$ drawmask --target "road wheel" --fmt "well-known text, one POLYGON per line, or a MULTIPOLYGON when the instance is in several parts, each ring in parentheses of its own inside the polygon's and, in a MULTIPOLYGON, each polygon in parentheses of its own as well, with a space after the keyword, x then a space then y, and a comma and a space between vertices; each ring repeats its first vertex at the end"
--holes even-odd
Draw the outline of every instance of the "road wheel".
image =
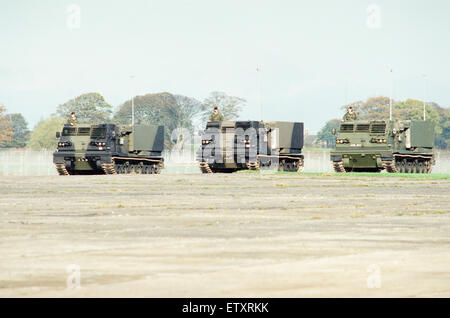
POLYGON ((285 161, 283 160, 282 159, 279 163, 278 171, 285 171, 285 161))
POLYGON ((411 173, 418 173, 418 163, 419 162, 415 161, 410 164, 412 164, 411 169, 411 173))
POLYGON ((154 169, 155 167, 154 173, 157 174, 161 173, 162 167, 163 169, 163 165, 160 161, 160 163, 154 165, 154 169))
POLYGON ((411 161, 407 161, 406 164, 406 173, 412 173, 412 163, 411 161))
POLYGON ((124 168, 123 164, 116 164, 115 162, 114 167, 114 168, 117 174, 123 174, 124 172, 124 168))
POLYGON ((270 165, 267 167, 273 169, 271 170, 279 171, 279 166, 280 166, 278 161, 273 161, 275 162, 270 162, 270 165))
POLYGON ((417 173, 424 173, 424 165, 422 161, 419 161, 417 165, 418 168, 416 169, 418 169, 417 173))
POLYGON ((288 172, 291 172, 292 170, 291 162, 285 162, 284 165, 284 170, 288 172))
POLYGON ((399 160, 395 160, 395 165, 397 172, 401 172, 402 166, 400 161, 399 160))
POLYGON ((429 173, 427 174, 431 173, 432 169, 432 162, 429 160, 427 160, 426 163, 426 169, 425 173, 429 173))
POLYGON ((406 160, 402 160, 404 161, 401 161, 401 167, 400 172, 402 173, 406 173, 406 160))

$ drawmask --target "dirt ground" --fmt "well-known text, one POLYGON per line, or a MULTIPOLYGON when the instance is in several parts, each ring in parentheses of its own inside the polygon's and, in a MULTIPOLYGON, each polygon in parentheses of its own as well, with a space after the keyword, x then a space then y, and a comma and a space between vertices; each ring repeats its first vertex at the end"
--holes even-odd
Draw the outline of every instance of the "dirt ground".
POLYGON ((259 174, 239 173, 228 175, 172 174, 141 176, 27 176, 3 176, 0 180, 0 297, 116 297, 345 297, 393 297, 450 297, 450 178, 415 178, 355 175, 344 176, 308 174, 259 174))

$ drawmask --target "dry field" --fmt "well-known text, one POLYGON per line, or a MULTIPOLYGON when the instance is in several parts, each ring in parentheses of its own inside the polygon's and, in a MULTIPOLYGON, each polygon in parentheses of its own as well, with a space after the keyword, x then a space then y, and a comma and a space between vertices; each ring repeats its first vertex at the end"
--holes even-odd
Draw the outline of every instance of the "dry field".
POLYGON ((448 175, 420 178, 380 175, 282 174, 237 173, 229 175, 171 174, 144 176, 2 176, 0 180, 0 297, 110 297, 114 296, 161 297, 254 297, 353 296, 357 297, 406 296, 450 296, 450 180, 448 175), (80 288, 71 288, 77 285, 79 276, 80 288), (76 272, 70 272, 73 263, 76 272))

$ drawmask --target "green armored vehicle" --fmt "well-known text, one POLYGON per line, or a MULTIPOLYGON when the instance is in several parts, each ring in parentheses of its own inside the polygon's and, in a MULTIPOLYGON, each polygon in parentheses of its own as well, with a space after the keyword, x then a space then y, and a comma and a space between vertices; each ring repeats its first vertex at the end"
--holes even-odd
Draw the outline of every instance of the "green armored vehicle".
POLYGON ((434 124, 429 121, 411 120, 393 121, 395 120, 377 121, 358 120, 356 121, 346 121, 341 123, 337 133, 336 146, 330 155, 334 170, 338 172, 379 172, 384 169, 391 173, 399 172, 404 173, 430 173, 434 164, 433 148, 434 144, 434 124))
POLYGON ((302 170, 304 157, 301 153, 303 146, 303 122, 270 122, 248 121, 223 121, 221 122, 208 122, 205 131, 203 132, 201 149, 197 152, 197 160, 202 173, 231 172, 247 169, 251 170, 270 169, 276 169, 280 171, 291 171, 296 172, 302 170))
POLYGON ((147 126, 143 125, 125 126, 111 124, 89 125, 77 125, 73 126, 65 124, 61 132, 56 132, 56 137, 60 138, 57 149, 53 156, 53 161, 59 175, 86 174, 150 174, 159 173, 164 166, 162 154, 164 143, 164 126, 147 126))

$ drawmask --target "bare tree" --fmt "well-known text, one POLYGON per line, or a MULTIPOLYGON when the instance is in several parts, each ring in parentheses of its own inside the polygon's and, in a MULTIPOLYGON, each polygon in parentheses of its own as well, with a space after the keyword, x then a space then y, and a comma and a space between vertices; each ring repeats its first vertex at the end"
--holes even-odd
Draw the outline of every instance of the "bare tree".
POLYGON ((202 118, 203 122, 207 121, 212 111, 215 106, 219 107, 219 110, 224 117, 225 120, 232 120, 238 118, 240 112, 246 103, 245 99, 233 96, 228 95, 223 92, 216 92, 211 92, 209 97, 205 99, 202 105, 202 118))

